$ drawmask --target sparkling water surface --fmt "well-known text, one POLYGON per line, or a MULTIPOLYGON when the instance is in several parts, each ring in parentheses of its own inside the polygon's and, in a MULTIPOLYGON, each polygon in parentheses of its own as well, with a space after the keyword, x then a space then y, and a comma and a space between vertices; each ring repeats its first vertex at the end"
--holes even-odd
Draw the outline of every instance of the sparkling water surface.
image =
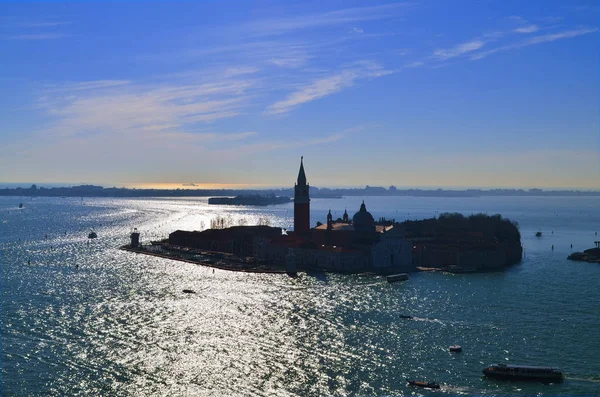
MULTIPOLYGON (((118 395, 122 396, 179 395, 197 396, 248 395, 481 395, 600 395, 600 265, 565 260, 570 251, 591 248, 600 230, 600 199, 591 197, 499 197, 461 198, 365 197, 367 208, 376 218, 418 219, 448 212, 501 214, 519 222, 525 251, 523 262, 502 272, 475 274, 414 273, 408 281, 389 285, 382 276, 301 273, 297 279, 277 274, 236 273, 117 250, 136 226, 144 242, 165 237, 175 229, 200 230, 219 214, 235 222, 255 223, 266 215, 274 226, 293 227, 293 204, 260 208, 208 206, 206 198, 182 199, 30 198, 0 197, 0 263, 2 267, 2 396, 118 395), (480 370, 496 362, 559 366, 567 376, 562 385, 485 380, 480 370), (407 386, 406 377, 441 382, 442 391, 431 391, 407 386), (451 344, 463 345, 462 354, 447 352, 451 344), (99 236, 88 243, 87 235, 92 228, 99 236), (399 319, 400 314, 414 315, 414 320, 399 319), (182 294, 183 289, 194 289, 198 294, 182 294), (537 230, 544 232, 541 238, 534 237, 537 230)), ((358 209, 363 197, 311 200, 311 224, 324 221, 329 208, 337 219, 347 207, 350 216, 358 209)))

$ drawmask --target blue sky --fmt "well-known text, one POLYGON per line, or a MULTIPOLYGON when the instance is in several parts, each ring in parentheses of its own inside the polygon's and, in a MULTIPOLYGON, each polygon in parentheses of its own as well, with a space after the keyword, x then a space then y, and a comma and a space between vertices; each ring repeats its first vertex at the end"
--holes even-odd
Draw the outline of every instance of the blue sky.
POLYGON ((535 187, 600 188, 598 73, 599 68, 598 9, 597 1, 455 1, 419 0, 402 2, 307 1, 101 2, 57 3, 0 3, 0 120, 0 182, 83 183, 124 186, 195 183, 201 185, 288 186, 294 183, 300 156, 304 155, 309 183, 318 186, 385 185, 435 187, 535 187))

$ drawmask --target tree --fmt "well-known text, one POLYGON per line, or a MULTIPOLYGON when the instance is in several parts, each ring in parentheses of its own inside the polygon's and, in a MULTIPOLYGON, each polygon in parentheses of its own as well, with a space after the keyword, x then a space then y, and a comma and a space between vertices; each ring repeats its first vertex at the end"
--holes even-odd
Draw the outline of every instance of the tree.
POLYGON ((233 222, 230 216, 226 217, 228 218, 219 215, 215 218, 211 220, 211 229, 223 229, 228 228, 232 226, 233 222))
POLYGON ((261 226, 270 226, 271 223, 269 218, 265 216, 260 216, 258 219, 258 225, 261 226))

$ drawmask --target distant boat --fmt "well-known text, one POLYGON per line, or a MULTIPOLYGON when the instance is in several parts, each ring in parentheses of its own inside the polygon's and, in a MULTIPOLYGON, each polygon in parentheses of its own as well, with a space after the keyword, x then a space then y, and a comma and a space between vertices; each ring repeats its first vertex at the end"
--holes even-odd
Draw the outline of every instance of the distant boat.
POLYGON ((428 382, 413 380, 407 379, 407 381, 410 385, 425 388, 436 389, 440 389, 440 385, 438 383, 432 382, 428 382))
POLYGON ((401 315, 398 317, 405 319, 413 319, 413 316, 409 315, 401 315))
POLYGON ((537 231, 539 232, 536 232, 535 236, 537 237, 541 237, 542 236, 542 232, 541 231, 537 231))
POLYGON ((97 236, 96 232, 92 231, 88 234, 88 238, 91 239, 97 238, 97 236))
POLYGON ((400 273, 400 274, 391 275, 387 276, 387 279, 388 283, 391 283, 399 281, 403 281, 408 280, 409 277, 408 274, 404 273, 400 273))
POLYGON ((493 364, 482 370, 485 376, 498 379, 511 380, 531 380, 555 382, 561 382, 563 379, 563 375, 561 370, 557 368, 537 366, 517 365, 497 364, 493 364))
POLYGON ((23 208, 23 203, 20 203, 19 206, 19 208, 23 208))
POLYGON ((454 346, 450 346, 449 349, 450 352, 460 352, 462 351, 462 347, 459 345, 452 345, 454 346))

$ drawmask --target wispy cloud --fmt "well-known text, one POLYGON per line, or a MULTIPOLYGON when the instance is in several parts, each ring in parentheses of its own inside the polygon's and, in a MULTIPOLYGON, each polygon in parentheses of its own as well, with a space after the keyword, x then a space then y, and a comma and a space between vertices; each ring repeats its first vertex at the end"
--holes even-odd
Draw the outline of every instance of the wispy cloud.
POLYGON ((333 75, 316 80, 300 88, 294 92, 288 95, 286 99, 276 102, 269 107, 265 113, 273 115, 286 113, 300 105, 339 92, 344 89, 351 86, 359 79, 380 77, 392 73, 392 71, 386 70, 378 64, 371 62, 360 62, 354 67, 343 70, 333 75))
POLYGON ((253 155, 253 154, 293 148, 298 148, 325 144, 341 140, 345 137, 345 133, 335 133, 319 138, 304 140, 288 141, 269 141, 257 142, 216 151, 216 155, 226 158, 230 158, 244 156, 253 155))
POLYGON ((289 68, 298 68, 307 64, 307 63, 312 57, 305 51, 301 50, 297 50, 278 54, 267 62, 278 67, 289 68))
POLYGON ((29 41, 50 40, 63 38, 72 36, 61 31, 61 27, 72 24, 72 22, 58 19, 58 17, 40 18, 31 18, 19 16, 5 16, 0 18, 0 28, 5 31, 0 36, 0 40, 18 40, 29 41))
POLYGON ((544 43, 575 37, 597 32, 599 28, 583 28, 579 29, 571 30, 556 33, 536 36, 526 40, 512 44, 502 46, 474 54, 469 58, 472 60, 478 60, 499 52, 503 52, 513 50, 544 43))
POLYGON ((299 15, 284 18, 260 20, 253 23, 248 26, 251 31, 258 35, 268 35, 283 34, 291 31, 353 23, 363 21, 383 19, 389 19, 397 16, 398 11, 408 6, 408 3, 393 3, 376 6, 349 8, 321 13, 308 15, 299 15))
POLYGON ((326 53, 336 46, 349 38, 321 39, 252 40, 252 39, 233 44, 225 44, 196 48, 189 48, 166 52, 141 55, 136 55, 136 60, 165 63, 178 63, 182 61, 188 62, 201 59, 204 64, 209 66, 204 68, 215 67, 220 69, 229 68, 233 65, 246 64, 245 68, 256 68, 279 67, 287 69, 298 68, 306 65, 312 60, 326 53))
POLYGON ((535 32, 539 30, 539 27, 536 25, 528 25, 530 26, 525 26, 514 29, 513 32, 518 33, 523 33, 528 34, 526 33, 531 33, 535 32))
POLYGON ((174 140, 188 144, 197 143, 203 143, 223 141, 240 141, 257 135, 257 133, 253 131, 248 132, 234 133, 217 133, 213 132, 207 133, 172 132, 167 132, 157 136, 174 140))
POLYGON ((380 124, 366 123, 347 128, 341 131, 333 133, 327 132, 322 132, 322 137, 300 140, 288 140, 282 141, 276 140, 251 143, 231 148, 224 149, 216 154, 229 157, 233 156, 236 157, 246 155, 250 155, 263 152, 293 148, 299 148, 311 146, 321 145, 334 142, 339 141, 352 135, 365 132, 380 127, 380 124))
POLYGON ((123 164, 130 164, 137 169, 154 169, 159 162, 189 174, 201 164, 224 159, 215 154, 220 147, 232 148, 246 145, 257 138, 258 132, 239 129, 230 125, 214 125, 215 121, 236 117, 250 109, 258 83, 255 75, 247 74, 229 78, 225 71, 219 76, 213 73, 204 80, 172 77, 167 80, 148 80, 141 82, 122 80, 104 80, 55 84, 41 91, 37 107, 47 121, 44 126, 35 131, 28 131, 23 139, 28 142, 10 157, 33 156, 43 163, 54 157, 57 159, 42 172, 55 178, 72 173, 81 166, 89 177, 100 177, 104 173, 123 173, 123 164), (100 161, 104 163, 102 173, 87 168, 85 164, 100 161))
POLYGON ((426 64, 422 61, 413 61, 415 62, 411 62, 404 65, 405 68, 417 68, 425 65, 426 64))
POLYGON ((433 56, 440 60, 446 60, 457 57, 478 50, 483 47, 486 43, 481 40, 475 40, 463 43, 451 48, 445 49, 438 49, 434 51, 433 56))
POLYGON ((69 35, 58 33, 40 33, 38 34, 25 34, 9 35, 1 37, 5 40, 49 40, 62 38, 70 36, 69 35))
MULTIPOLYGON (((136 84, 123 80, 103 80, 73 83, 49 87, 40 98, 39 107, 55 119, 54 126, 43 132, 45 136, 63 137, 95 134, 99 133, 107 136, 128 134, 147 137, 149 133, 164 137, 164 133, 175 133, 190 132, 190 129, 198 129, 197 124, 238 116, 250 103, 250 90, 255 87, 256 80, 222 77, 209 82, 196 82, 185 79, 177 81, 136 84)), ((200 140, 210 137, 204 134, 200 140)))
MULTIPOLYGON (((513 23, 520 26, 511 30, 512 33, 519 33, 523 34, 534 33, 540 29, 538 25, 531 23, 526 19, 521 16, 511 16, 507 18, 513 23)), ((544 19, 539 19, 542 20, 544 19)))
POLYGON ((130 81, 124 80, 96 80, 94 81, 65 83, 59 84, 49 84, 46 88, 46 92, 59 92, 61 91, 66 92, 71 91, 90 90, 106 88, 121 86, 125 85, 130 84, 130 81))
POLYGON ((509 16, 505 19, 507 19, 511 21, 518 23, 527 23, 527 20, 521 16, 517 15, 511 15, 513 16, 509 16))

